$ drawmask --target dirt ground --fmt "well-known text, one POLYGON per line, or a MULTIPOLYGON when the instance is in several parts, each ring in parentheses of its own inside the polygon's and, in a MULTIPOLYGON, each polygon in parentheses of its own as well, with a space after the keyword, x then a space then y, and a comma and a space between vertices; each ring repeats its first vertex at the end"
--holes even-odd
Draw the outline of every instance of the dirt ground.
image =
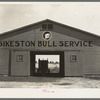
POLYGON ((100 76, 99 78, 95 78, 91 77, 93 78, 76 77, 64 77, 62 78, 58 77, 60 78, 56 77, 12 77, 4 76, 0 76, 0 88, 100 88, 100 76))

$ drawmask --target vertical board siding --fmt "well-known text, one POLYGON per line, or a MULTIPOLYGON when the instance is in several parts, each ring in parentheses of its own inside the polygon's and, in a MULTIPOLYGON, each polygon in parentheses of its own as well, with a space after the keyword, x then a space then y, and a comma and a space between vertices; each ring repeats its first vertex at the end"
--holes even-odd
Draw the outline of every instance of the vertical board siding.
POLYGON ((11 61, 12 59, 11 66, 11 75, 14 76, 29 76, 30 74, 30 52, 28 51, 12 51, 11 56, 11 61), (23 57, 23 61, 22 62, 18 62, 17 59, 17 57, 18 55, 22 55, 23 57))
POLYGON ((89 51, 91 52, 85 52, 84 55, 84 74, 100 74, 100 52, 93 52, 89 51))
POLYGON ((83 60, 82 56, 82 52, 78 51, 66 51, 65 54, 65 76, 83 76, 83 65, 82 60, 83 60), (72 55, 76 55, 77 57, 77 61, 75 62, 71 62, 70 59, 71 54, 72 55))
POLYGON ((8 75, 8 71, 9 63, 9 50, 4 49, 0 49, 0 74, 4 75, 2 74, 4 74, 8 75))

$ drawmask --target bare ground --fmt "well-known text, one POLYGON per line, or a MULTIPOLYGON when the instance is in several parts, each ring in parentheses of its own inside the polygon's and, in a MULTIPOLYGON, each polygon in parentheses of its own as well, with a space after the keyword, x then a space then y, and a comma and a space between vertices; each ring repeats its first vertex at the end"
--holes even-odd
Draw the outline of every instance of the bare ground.
POLYGON ((14 77, 0 76, 0 88, 100 88, 100 77, 95 78, 91 78, 77 77, 62 77, 64 78, 56 77, 14 77))

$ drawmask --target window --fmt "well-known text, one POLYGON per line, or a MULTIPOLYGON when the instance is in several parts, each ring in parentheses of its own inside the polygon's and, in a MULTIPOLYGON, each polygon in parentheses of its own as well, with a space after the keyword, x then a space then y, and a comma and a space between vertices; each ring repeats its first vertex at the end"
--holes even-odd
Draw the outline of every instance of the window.
POLYGON ((76 62, 77 60, 77 56, 75 55, 71 55, 70 58, 70 62, 76 62))
POLYGON ((42 24, 42 30, 47 30, 47 24, 42 24))
POLYGON ((53 24, 42 24, 42 30, 53 30, 53 24))
POLYGON ((17 55, 16 61, 19 62, 23 62, 23 55, 17 55))
POLYGON ((48 24, 48 29, 52 30, 53 28, 53 24, 48 24))

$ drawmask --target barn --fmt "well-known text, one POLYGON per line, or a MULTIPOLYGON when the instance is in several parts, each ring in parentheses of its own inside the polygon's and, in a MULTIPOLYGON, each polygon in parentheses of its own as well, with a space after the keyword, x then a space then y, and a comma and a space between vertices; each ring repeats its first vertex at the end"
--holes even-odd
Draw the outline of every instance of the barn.
POLYGON ((100 36, 91 33, 66 25, 47 19, 42 21, 35 23, 7 32, 1 34, 0 37, 0 75, 15 76, 46 76, 51 77, 51 76, 55 77, 57 76, 61 77, 74 76, 97 75, 100 75, 100 36))

